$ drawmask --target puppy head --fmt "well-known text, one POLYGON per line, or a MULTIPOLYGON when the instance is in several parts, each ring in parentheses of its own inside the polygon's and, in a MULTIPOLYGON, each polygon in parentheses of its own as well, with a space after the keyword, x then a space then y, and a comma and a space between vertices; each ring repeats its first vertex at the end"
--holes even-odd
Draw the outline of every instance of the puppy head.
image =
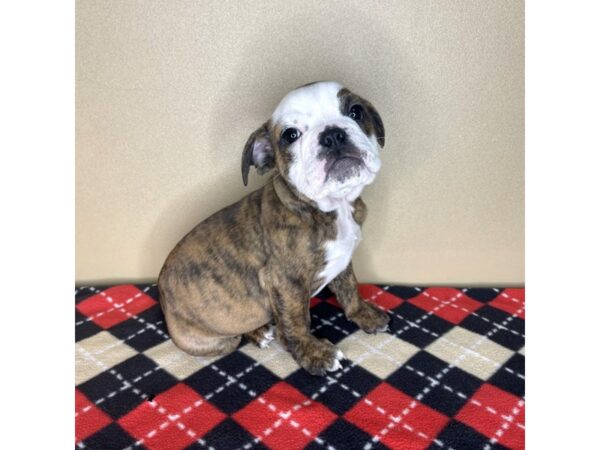
POLYGON ((282 99, 270 119, 253 133, 247 141, 242 158, 242 176, 246 185, 250 165, 254 165, 261 174, 273 168, 277 169, 283 178, 299 192, 315 202, 323 210, 331 210, 340 198, 352 201, 359 196, 364 186, 372 182, 380 168, 379 152, 385 142, 384 127, 380 116, 373 106, 367 101, 335 82, 316 82, 293 90, 282 99))

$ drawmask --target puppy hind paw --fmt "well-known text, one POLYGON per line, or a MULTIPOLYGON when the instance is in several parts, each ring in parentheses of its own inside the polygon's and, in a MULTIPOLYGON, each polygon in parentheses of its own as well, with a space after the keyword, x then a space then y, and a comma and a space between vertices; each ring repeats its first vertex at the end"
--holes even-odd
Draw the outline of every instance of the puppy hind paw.
POLYGON ((268 330, 264 333, 263 337, 258 341, 258 344, 260 348, 265 348, 269 347, 270 343, 275 339, 275 330, 273 326, 270 326, 268 330))
POLYGON ((256 345, 261 348, 267 348, 270 344, 275 338, 275 329, 273 325, 266 325, 250 332, 245 334, 245 336, 248 340, 256 345))

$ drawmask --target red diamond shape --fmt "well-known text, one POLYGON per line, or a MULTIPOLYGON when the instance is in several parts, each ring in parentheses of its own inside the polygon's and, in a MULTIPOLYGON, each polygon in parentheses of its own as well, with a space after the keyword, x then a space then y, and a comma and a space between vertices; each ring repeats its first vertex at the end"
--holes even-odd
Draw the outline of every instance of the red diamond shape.
POLYGON ((136 315, 149 308, 157 303, 153 298, 147 295, 132 285, 118 285, 105 290, 100 293, 90 297, 77 305, 76 308, 83 314, 105 329, 109 328, 128 319, 133 315, 136 315))
POLYGON ((226 417, 222 412, 202 398, 192 389, 181 383, 156 396, 153 402, 144 402, 117 422, 137 440, 142 440, 145 447, 152 449, 181 449, 186 447, 203 436, 226 417))
POLYGON ((253 434, 260 437, 265 444, 271 448, 291 450, 303 448, 311 442, 330 424, 338 417, 319 402, 312 401, 307 405, 301 405, 309 399, 295 388, 284 382, 279 382, 261 396, 233 415, 234 419, 253 434))
POLYGON ((367 284, 361 284, 358 288, 359 293, 362 297, 364 299, 370 303, 374 303, 387 310, 390 310, 400 305, 404 300, 382 289, 375 285, 367 284))
POLYGON ((524 295, 525 297, 524 289, 506 289, 488 304, 509 313, 512 315, 514 314, 518 317, 525 319, 524 302, 524 295))
POLYGON ((344 418, 373 436, 378 435, 382 443, 392 448, 415 450, 427 448, 447 423, 449 418, 396 389, 384 382, 372 391, 354 407, 345 414, 344 418), (382 433, 383 429, 388 431, 382 433))
POLYGON ((524 405, 520 404, 521 398, 489 384, 483 384, 480 388, 458 413, 456 419, 468 425, 488 437, 497 439, 503 445, 512 449, 524 449, 524 430, 521 426, 524 422, 524 405))
POLYGON ((82 393, 76 389, 75 392, 75 410, 76 414, 75 423, 75 431, 76 443, 81 441, 111 423, 110 417, 97 407, 82 393))
POLYGON ((426 311, 431 312, 440 317, 452 323, 457 324, 470 314, 483 306, 483 304, 464 295, 459 290, 448 288, 428 288, 417 296, 408 300, 412 304, 426 311))

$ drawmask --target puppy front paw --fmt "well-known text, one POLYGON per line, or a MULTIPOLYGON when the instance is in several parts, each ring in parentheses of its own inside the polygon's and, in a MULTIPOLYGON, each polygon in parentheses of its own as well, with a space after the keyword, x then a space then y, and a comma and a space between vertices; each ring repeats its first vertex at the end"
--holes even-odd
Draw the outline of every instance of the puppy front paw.
POLYGON ((386 312, 368 303, 363 302, 360 309, 355 313, 348 317, 351 320, 357 324, 361 329, 367 333, 375 333, 379 331, 387 331, 390 318, 386 312))
POLYGON ((313 375, 323 376, 329 371, 336 371, 342 368, 341 360, 345 358, 342 352, 326 339, 319 340, 314 338, 300 345, 295 355, 295 358, 299 365, 313 375))

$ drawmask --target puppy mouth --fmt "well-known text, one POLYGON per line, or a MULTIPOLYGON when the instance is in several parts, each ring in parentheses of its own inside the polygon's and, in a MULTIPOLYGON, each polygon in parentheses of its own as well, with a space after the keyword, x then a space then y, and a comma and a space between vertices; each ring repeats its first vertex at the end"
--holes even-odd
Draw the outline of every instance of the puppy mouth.
POLYGON ((325 166, 326 180, 332 176, 338 180, 346 178, 358 171, 364 166, 364 161, 358 156, 346 155, 328 160, 325 166))

